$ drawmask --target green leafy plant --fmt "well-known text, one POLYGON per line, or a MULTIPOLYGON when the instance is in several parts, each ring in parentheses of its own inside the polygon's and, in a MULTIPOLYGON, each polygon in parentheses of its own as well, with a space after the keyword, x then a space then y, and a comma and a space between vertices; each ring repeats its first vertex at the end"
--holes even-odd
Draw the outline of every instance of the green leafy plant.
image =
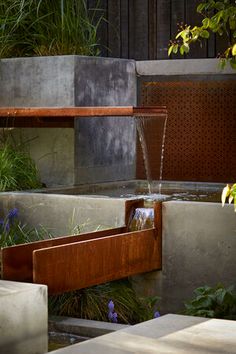
POLYGON ((86 0, 41 0, 37 1, 33 0, 0 0, 0 57, 12 57, 42 55, 63 55, 68 54, 95 55, 99 54, 97 34, 97 30, 103 18, 103 13, 98 9, 98 5, 93 9, 88 10, 86 0))
POLYGON ((224 206, 226 201, 227 199, 229 204, 233 201, 234 203, 234 210, 236 213, 236 184, 231 185, 227 184, 224 188, 222 192, 221 198, 222 204, 222 206, 224 206))
POLYGON ((210 33, 215 33, 221 36, 226 33, 227 37, 227 40, 225 44, 225 50, 220 55, 220 64, 223 69, 228 59, 233 69, 236 69, 236 4, 231 2, 230 0, 220 0, 216 1, 212 0, 205 0, 200 3, 197 8, 197 12, 203 16, 202 25, 200 26, 191 26, 183 23, 179 25, 179 31, 174 41, 170 41, 168 55, 172 53, 176 54, 179 51, 181 55, 189 52, 191 44, 198 41, 199 42, 210 37, 210 33), (232 33, 231 37, 230 31, 232 33))
POLYGON ((62 315, 102 321, 108 321, 108 305, 111 298, 114 302, 119 324, 120 323, 127 323, 132 324, 141 322, 153 318, 156 305, 159 298, 157 297, 138 298, 128 279, 115 281, 76 291, 65 293, 61 295, 49 297, 49 312, 54 315, 62 315))
POLYGON ((186 308, 185 313, 187 315, 214 318, 229 319, 236 320, 236 294, 233 286, 226 288, 220 284, 215 287, 204 286, 198 288, 194 291, 195 296, 190 302, 189 300, 185 305, 186 308))
POLYGON ((14 190, 33 189, 38 188, 42 186, 41 181, 40 183, 38 172, 34 162, 31 158, 29 154, 21 150, 19 146, 15 148, 8 143, 4 143, 0 148, 0 192, 14 190))

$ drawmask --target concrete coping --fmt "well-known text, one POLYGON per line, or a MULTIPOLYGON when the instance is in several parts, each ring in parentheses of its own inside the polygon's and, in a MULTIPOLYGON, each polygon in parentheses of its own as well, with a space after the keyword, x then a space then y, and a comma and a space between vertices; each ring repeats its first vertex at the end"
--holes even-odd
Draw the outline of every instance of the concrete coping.
POLYGON ((236 354, 236 321, 213 319, 178 315, 170 314, 148 321, 102 336, 55 351, 50 354, 102 354, 106 353, 113 354, 129 354, 133 353, 146 354, 164 354, 168 353, 183 354, 224 354, 228 353, 232 354, 236 354))
POLYGON ((158 60, 136 61, 136 68, 137 74, 142 76, 153 75, 185 75, 189 75, 214 74, 212 75, 221 74, 236 74, 235 70, 233 70, 229 64, 223 70, 219 68, 219 59, 176 59, 174 60, 158 60))
POLYGON ((83 337, 87 337, 92 338, 113 332, 118 330, 125 329, 129 327, 129 325, 119 324, 107 322, 83 319, 79 318, 75 318, 63 316, 49 316, 49 330, 51 331, 67 333, 79 335, 83 337))

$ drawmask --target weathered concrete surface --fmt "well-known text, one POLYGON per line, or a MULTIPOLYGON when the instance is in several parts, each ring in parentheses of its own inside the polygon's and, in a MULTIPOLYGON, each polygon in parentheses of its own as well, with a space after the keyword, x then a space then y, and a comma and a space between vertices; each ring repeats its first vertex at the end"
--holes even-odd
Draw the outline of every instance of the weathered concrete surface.
MULTIPOLYGON (((117 106, 136 105, 136 81, 135 62, 131 60, 74 56, 66 56, 43 57, 2 59, 0 65, 0 106, 33 106, 37 107, 42 106, 56 107, 61 106, 95 106, 99 105, 110 106, 117 106)), ((41 128, 33 129, 17 129, 16 135, 21 131, 23 136, 27 136, 30 140, 36 136, 41 136, 37 141, 30 144, 30 153, 38 164, 44 183, 50 186, 57 184, 70 185, 77 183, 82 183, 130 179, 135 177, 136 130, 132 118, 125 119, 111 118, 82 119, 75 124, 75 140, 72 128, 59 130, 46 127, 42 133, 41 128), (43 157, 39 160, 41 149, 43 157)))
MULTIPOLYGON (((75 160, 76 172, 75 183, 89 183, 120 180, 126 180, 135 178, 136 150, 136 130, 133 118, 127 118, 107 117, 109 118, 80 119, 75 122, 75 160)), ((130 105, 135 106, 137 101, 136 80, 135 62, 130 60, 125 60, 106 58, 81 58, 77 57, 75 71, 75 106, 126 106, 130 105)))
POLYGON ((178 59, 174 60, 172 59, 170 60, 158 60, 136 61, 137 74, 142 76, 169 75, 191 75, 214 74, 212 75, 221 74, 235 74, 235 69, 234 71, 228 63, 224 70, 220 69, 219 64, 219 59, 178 59))
POLYGON ((120 324, 101 321, 88 320, 84 319, 67 317, 63 316, 49 316, 49 330, 51 331, 67 333, 74 334, 85 337, 92 338, 119 330, 124 329, 129 327, 129 325, 120 324))
POLYGON ((48 186, 63 185, 72 185, 74 182, 74 129, 68 128, 28 128, 24 129, 15 129, 11 130, 11 136, 14 137, 14 141, 20 144, 24 143, 24 148, 28 151, 35 162, 40 174, 40 178, 41 182, 48 186))
POLYGON ((0 68, 1 66, 0 75, 0 106, 16 106, 20 107, 25 106, 31 106, 35 107, 44 106, 74 106, 74 66, 75 56, 54 56, 52 57, 15 58, 9 59, 1 59, 0 68))
POLYGON ((93 231, 97 229, 109 228, 121 226, 125 225, 125 200, 120 199, 85 197, 87 196, 72 196, 51 194, 31 193, 1 193, 0 206, 0 213, 5 215, 14 207, 18 208, 19 212, 19 219, 30 226, 35 227, 43 226, 55 236, 61 236, 76 233, 93 231))
MULTIPOLYGON (((0 66, 0 106, 18 106, 16 107, 29 106, 37 107, 44 106, 74 106, 74 68, 75 56, 56 56, 54 57, 16 58, 8 59, 1 59, 0 66)), ((14 137, 18 140, 29 145, 30 154, 35 161, 39 169, 42 180, 46 185, 64 184, 73 185, 74 181, 74 129, 40 128, 13 129, 14 137)))
POLYGON ((50 353, 61 354, 102 354, 106 353, 113 354, 127 354, 136 353, 143 354, 152 353, 165 354, 169 353, 180 354, 195 354, 199 353, 204 354, 232 354, 236 353, 236 339, 235 335, 236 327, 236 322, 223 320, 201 318, 197 317, 174 315, 171 314, 152 320, 109 334, 81 343, 73 345, 50 353))
POLYGON ((178 312, 184 309, 183 303, 193 297, 193 290, 198 287, 206 285, 211 286, 221 283, 227 286, 235 284, 236 274, 235 260, 236 258, 236 218, 232 205, 227 205, 223 208, 217 203, 183 202, 172 201, 168 202, 163 202, 163 223, 162 260, 162 272, 152 272, 135 278, 137 289, 146 295, 157 295, 161 296, 160 307, 162 313, 174 312, 178 312))
POLYGON ((47 352, 48 344, 48 332, 47 334, 48 322, 47 295, 47 287, 44 285, 28 284, 0 280, 0 352, 3 354, 42 354, 47 352))

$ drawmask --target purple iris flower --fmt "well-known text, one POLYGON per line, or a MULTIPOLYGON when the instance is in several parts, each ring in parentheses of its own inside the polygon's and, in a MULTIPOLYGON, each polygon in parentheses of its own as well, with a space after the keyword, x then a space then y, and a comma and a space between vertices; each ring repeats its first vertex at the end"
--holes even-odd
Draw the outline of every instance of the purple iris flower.
POLYGON ((7 216, 10 222, 14 221, 14 219, 18 217, 18 210, 17 208, 13 208, 13 209, 9 211, 8 216, 7 216))
POLYGON ((112 319, 110 320, 114 323, 117 323, 118 320, 117 319, 118 316, 116 312, 115 311, 112 315, 112 319))
POLYGON ((159 312, 160 311, 155 311, 154 314, 154 318, 159 318, 161 316, 159 312))
POLYGON ((109 321, 114 322, 112 323, 117 323, 117 318, 118 316, 116 312, 114 312, 114 304, 112 300, 110 300, 108 304, 108 317, 109 321))
POLYGON ((114 304, 112 300, 110 300, 108 304, 108 308, 109 312, 113 312, 114 310, 114 304))

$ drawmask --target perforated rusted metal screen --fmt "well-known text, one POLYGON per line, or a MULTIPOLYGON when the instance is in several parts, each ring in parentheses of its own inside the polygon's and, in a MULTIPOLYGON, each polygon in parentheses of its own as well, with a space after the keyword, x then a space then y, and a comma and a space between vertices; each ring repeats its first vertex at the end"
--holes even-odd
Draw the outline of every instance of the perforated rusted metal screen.
MULTIPOLYGON (((223 182, 236 180, 236 80, 225 80, 215 81, 206 81, 144 82, 141 86, 141 104, 146 106, 167 105, 168 117, 164 156, 163 179, 170 180, 223 182)), ((152 178, 159 179, 160 169, 160 143, 163 121, 154 118, 146 122, 145 134, 147 142, 152 178)), ((141 150, 138 142, 137 167, 137 178, 145 178, 145 172, 141 150)))

